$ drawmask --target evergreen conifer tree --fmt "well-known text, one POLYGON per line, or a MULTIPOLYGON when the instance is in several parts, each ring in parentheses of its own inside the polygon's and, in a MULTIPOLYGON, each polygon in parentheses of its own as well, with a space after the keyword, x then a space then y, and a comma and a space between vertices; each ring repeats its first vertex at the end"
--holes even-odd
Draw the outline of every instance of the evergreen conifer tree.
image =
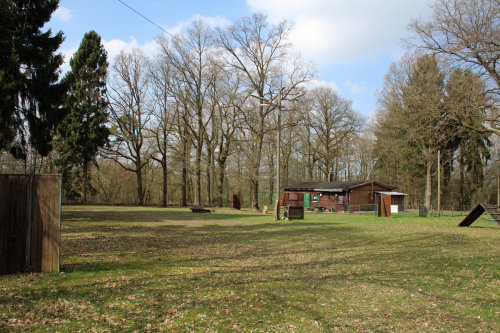
MULTIPOLYGON (((94 162, 100 148, 107 144, 109 130, 106 125, 108 119, 106 94, 107 54, 101 42, 100 36, 94 30, 85 34, 79 48, 70 60, 71 71, 63 78, 68 86, 68 91, 65 103, 69 113, 59 127, 57 141, 57 148, 59 155, 57 162, 64 174, 69 174, 77 169, 81 169, 83 180, 82 187, 83 202, 87 202, 87 194, 89 186, 88 177, 90 165, 94 162)), ((69 180, 75 177, 68 177, 69 180)))
POLYGON ((56 52, 63 40, 63 33, 59 32, 53 36, 50 29, 44 32, 41 30, 58 6, 60 0, 42 0, 34 1, 12 0, 0 0, 0 7, 2 18, 0 22, 0 150, 10 150, 17 158, 25 158, 28 145, 32 146, 40 155, 47 155, 52 149, 52 138, 56 131, 57 125, 64 117, 65 113, 62 107, 62 102, 65 91, 65 85, 59 81, 59 68, 63 61, 62 55, 56 52))

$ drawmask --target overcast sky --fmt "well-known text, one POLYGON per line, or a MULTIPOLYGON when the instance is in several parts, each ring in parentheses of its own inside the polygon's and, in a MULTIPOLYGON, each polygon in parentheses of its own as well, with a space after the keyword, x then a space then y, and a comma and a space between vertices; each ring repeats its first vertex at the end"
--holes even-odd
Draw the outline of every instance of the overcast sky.
MULTIPOLYGON (((341 96, 352 101, 354 110, 368 117, 376 111, 376 91, 382 87, 384 77, 391 63, 398 60, 405 50, 400 41, 408 34, 407 27, 412 19, 429 17, 431 13, 429 6, 434 0, 224 0, 218 1, 180 0, 122 0, 126 3, 169 32, 176 33, 183 30, 195 19, 204 18, 216 25, 224 25, 256 12, 262 12, 268 15, 269 21, 276 23, 286 19, 294 23, 290 37, 294 46, 304 58, 315 63, 319 80, 337 89, 341 96)), ((59 9, 54 14, 49 25, 54 31, 62 30, 66 37, 61 50, 68 60, 78 47, 85 32, 93 30, 100 34, 111 61, 123 49, 130 50, 137 46, 151 56, 156 50, 155 39, 163 32, 117 0, 61 0, 59 9)))

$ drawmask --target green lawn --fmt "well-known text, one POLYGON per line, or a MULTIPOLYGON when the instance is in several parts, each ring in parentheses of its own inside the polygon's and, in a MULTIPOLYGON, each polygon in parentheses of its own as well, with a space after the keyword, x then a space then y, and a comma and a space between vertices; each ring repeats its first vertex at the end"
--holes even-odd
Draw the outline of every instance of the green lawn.
POLYGON ((271 217, 246 211, 218 210, 210 214, 194 214, 186 209, 121 207, 79 207, 67 206, 63 208, 62 233, 61 273, 0 276, 0 331, 125 331, 270 332, 389 331, 500 332, 500 226, 484 216, 469 228, 456 227, 463 217, 420 218, 414 215, 400 215, 389 218, 376 218, 371 215, 356 216, 306 213, 306 220, 273 222, 271 217))

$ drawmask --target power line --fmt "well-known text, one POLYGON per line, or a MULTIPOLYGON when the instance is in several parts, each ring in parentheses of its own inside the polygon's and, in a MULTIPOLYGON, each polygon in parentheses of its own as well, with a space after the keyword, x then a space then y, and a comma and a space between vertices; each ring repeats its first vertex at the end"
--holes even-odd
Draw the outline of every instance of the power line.
POLYGON ((173 35, 163 28, 156 23, 151 20, 141 13, 132 7, 121 0, 118 0, 118 1, 143 18, 164 32, 172 37, 174 37, 173 35))

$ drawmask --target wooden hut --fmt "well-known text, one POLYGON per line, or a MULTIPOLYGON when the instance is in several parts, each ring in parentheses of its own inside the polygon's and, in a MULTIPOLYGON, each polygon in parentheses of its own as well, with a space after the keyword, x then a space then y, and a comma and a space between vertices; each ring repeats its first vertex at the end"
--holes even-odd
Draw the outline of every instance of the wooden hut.
POLYGON ((281 204, 285 206, 304 206, 305 208, 335 211, 350 211, 353 206, 360 210, 375 210, 377 197, 383 195, 391 195, 392 205, 398 205, 400 210, 404 210, 404 199, 406 194, 394 191, 396 187, 372 181, 337 181, 335 182, 305 182, 285 187, 282 199, 281 204))

